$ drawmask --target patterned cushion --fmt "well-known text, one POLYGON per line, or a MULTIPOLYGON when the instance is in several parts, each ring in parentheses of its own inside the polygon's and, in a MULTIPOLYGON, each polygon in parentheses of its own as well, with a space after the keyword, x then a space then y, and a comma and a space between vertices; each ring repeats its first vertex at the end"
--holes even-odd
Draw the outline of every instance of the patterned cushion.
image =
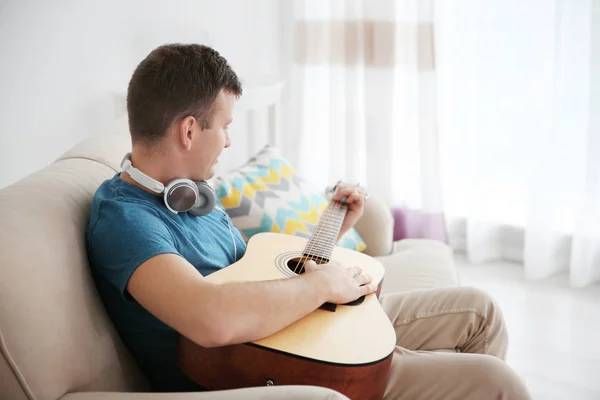
MULTIPOLYGON (((215 179, 213 184, 218 197, 230 216, 234 224, 240 231, 246 241, 255 234, 262 232, 279 232, 309 238, 315 228, 320 216, 328 204, 327 200, 320 194, 310 189, 303 179, 298 176, 295 170, 285 158, 272 146, 267 146, 244 165, 215 179)), ((362 252, 367 246, 356 230, 350 229, 337 244, 340 246, 362 252)))

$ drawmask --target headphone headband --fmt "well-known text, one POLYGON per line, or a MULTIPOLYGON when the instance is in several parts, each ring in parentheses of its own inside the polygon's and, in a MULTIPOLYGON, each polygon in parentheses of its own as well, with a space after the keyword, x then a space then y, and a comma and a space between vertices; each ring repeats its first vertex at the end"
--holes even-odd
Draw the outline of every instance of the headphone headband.
POLYGON ((159 194, 164 192, 165 188, 163 184, 147 175, 133 166, 131 162, 131 153, 127 153, 124 157, 122 161, 121 166, 122 170, 128 173, 131 177, 134 180, 148 189, 154 192, 159 194))

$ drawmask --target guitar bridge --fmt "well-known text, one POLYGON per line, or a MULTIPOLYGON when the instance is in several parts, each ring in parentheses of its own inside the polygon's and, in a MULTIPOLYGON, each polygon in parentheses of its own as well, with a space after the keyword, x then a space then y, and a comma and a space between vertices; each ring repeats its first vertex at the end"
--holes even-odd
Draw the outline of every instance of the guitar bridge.
POLYGON ((332 303, 327 302, 325 303, 318 308, 324 310, 326 311, 335 312, 337 308, 337 305, 332 303))
MULTIPOLYGON (((337 308, 337 305, 332 303, 326 302, 318 308, 326 311, 335 312, 337 308)), ((366 296, 362 296, 357 299, 351 302, 349 302, 342 305, 352 306, 356 306, 362 304, 366 296)))

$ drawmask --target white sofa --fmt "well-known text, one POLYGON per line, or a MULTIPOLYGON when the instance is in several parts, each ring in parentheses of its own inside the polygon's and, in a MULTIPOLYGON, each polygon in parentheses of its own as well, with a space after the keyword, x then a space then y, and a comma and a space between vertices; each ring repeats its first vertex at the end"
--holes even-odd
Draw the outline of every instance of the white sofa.
MULTIPOLYGON (((123 155, 130 149, 130 137, 114 135, 86 140, 68 151, 52 164, 9 186, 0 190, 0 354, 0 400, 51 400, 144 399, 148 400, 177 399, 342 399, 346 397, 327 389, 300 386, 257 388, 205 393, 177 394, 142 393, 148 391, 147 383, 121 341, 104 309, 89 272, 84 237, 92 198, 98 186, 117 172, 123 155)), ((382 293, 396 291, 458 285, 458 278, 450 249, 443 244, 425 240, 405 240, 392 243, 393 222, 388 207, 380 200, 372 196, 367 203, 365 214, 356 228, 368 245, 367 253, 378 258, 387 267, 382 293)))

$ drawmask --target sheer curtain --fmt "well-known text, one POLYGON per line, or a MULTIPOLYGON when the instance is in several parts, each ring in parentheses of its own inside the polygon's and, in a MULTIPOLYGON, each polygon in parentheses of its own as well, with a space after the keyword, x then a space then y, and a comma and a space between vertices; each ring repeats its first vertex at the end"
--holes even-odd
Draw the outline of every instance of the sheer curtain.
POLYGON ((293 64, 290 82, 291 101, 288 125, 289 152, 294 152, 300 169, 308 181, 322 188, 340 178, 366 186, 372 192, 384 197, 394 207, 398 235, 446 239, 446 230, 443 218, 437 130, 435 63, 433 33, 433 0, 396 1, 350 0, 296 0, 293 4, 293 64))
POLYGON ((564 271, 568 272, 572 286, 583 286, 600 279, 600 41, 600 2, 589 0, 503 0, 436 2, 436 53, 438 57, 439 109, 443 185, 447 212, 451 217, 452 244, 467 251, 468 258, 476 262, 503 258, 524 262, 526 278, 539 279, 564 271))
POLYGON ((584 0, 352 0, 295 0, 291 15, 293 64, 289 86, 291 105, 288 117, 288 152, 293 154, 307 180, 322 187, 340 178, 363 183, 373 192, 386 198, 394 210, 398 237, 427 237, 446 240, 446 220, 451 244, 475 262, 499 259, 523 262, 527 279, 540 279, 561 272, 568 272, 572 286, 584 286, 600 278, 600 1, 584 0))

